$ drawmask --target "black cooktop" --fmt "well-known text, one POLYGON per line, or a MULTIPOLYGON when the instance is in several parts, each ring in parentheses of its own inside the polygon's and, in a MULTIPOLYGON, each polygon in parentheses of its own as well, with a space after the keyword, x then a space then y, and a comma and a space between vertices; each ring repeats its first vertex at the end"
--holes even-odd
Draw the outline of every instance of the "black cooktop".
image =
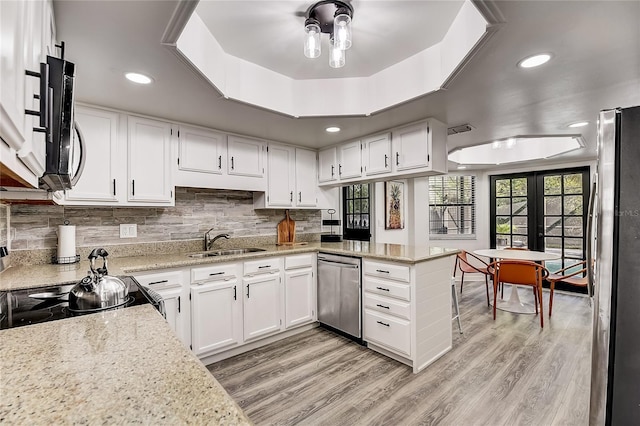
MULTIPOLYGON (((94 312, 79 313, 70 311, 68 305, 68 293, 76 283, 57 285, 0 293, 0 329, 4 329, 34 324, 87 314, 94 312)), ((132 306, 152 303, 156 305, 148 293, 132 276, 118 276, 128 286, 129 294, 129 300, 123 305, 109 309, 121 309, 132 306)))

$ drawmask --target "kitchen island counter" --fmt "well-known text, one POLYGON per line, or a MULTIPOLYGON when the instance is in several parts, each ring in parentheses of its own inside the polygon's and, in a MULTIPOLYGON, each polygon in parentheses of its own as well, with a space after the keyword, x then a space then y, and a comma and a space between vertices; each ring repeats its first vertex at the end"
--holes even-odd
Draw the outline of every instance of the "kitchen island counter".
MULTIPOLYGON (((267 257, 277 255, 286 255, 313 252, 324 252, 400 263, 411 264, 451 256, 459 250, 432 246, 416 246, 393 244, 383 244, 355 241, 346 241, 335 243, 311 243, 293 246, 259 245, 254 246, 264 249, 263 251, 241 254, 199 258, 189 257, 188 253, 160 254, 114 258, 109 257, 109 275, 131 275, 136 272, 193 266, 267 257)), ((87 275, 89 264, 88 260, 83 260, 79 263, 71 265, 35 265, 11 267, 0 273, 0 291, 6 291, 77 282, 87 275)))
POLYGON ((183 424, 187 423, 229 425, 251 424, 236 404, 196 357, 183 346, 162 316, 149 304, 0 331, 0 422, 11 424, 113 424, 133 423, 154 424, 183 424))

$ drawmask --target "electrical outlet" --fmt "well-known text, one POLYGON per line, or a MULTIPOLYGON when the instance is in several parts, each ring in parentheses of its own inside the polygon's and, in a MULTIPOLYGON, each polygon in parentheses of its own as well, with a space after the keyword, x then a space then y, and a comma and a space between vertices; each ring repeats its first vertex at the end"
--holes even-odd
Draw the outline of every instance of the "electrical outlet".
POLYGON ((120 238, 133 238, 137 237, 137 225, 135 224, 120 224, 120 238))

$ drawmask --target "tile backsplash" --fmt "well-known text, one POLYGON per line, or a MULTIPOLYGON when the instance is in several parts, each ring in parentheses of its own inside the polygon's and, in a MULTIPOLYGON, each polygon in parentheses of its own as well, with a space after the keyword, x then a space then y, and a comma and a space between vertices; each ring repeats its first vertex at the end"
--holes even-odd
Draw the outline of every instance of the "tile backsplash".
MULTIPOLYGON (((213 227, 215 232, 228 233, 233 237, 257 236, 262 237, 272 236, 275 244, 277 223, 284 217, 284 211, 272 209, 253 210, 253 192, 188 188, 176 188, 176 198, 175 207, 84 207, 27 205, 11 205, 10 210, 10 223, 9 236, 12 250, 48 249, 57 247, 57 227, 68 220, 71 225, 76 225, 76 246, 110 245, 202 239, 204 232, 213 227), (137 238, 120 239, 120 224, 137 224, 137 238)), ((296 234, 321 233, 321 210, 291 210, 291 216, 296 222, 296 234)), ((0 236, 6 234, 0 226, 0 236)), ((0 221, 7 221, 0 216, 0 221)))

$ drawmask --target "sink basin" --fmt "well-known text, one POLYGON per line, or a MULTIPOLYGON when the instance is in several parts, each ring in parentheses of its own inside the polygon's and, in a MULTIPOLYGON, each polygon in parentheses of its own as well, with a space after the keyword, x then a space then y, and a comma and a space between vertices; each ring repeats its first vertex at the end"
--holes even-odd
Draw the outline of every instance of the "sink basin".
POLYGON ((234 249, 214 250, 206 252, 188 254, 189 257, 194 258, 203 258, 216 256, 235 255, 248 253, 259 252, 265 251, 265 249, 257 248, 240 248, 238 249, 234 249))

